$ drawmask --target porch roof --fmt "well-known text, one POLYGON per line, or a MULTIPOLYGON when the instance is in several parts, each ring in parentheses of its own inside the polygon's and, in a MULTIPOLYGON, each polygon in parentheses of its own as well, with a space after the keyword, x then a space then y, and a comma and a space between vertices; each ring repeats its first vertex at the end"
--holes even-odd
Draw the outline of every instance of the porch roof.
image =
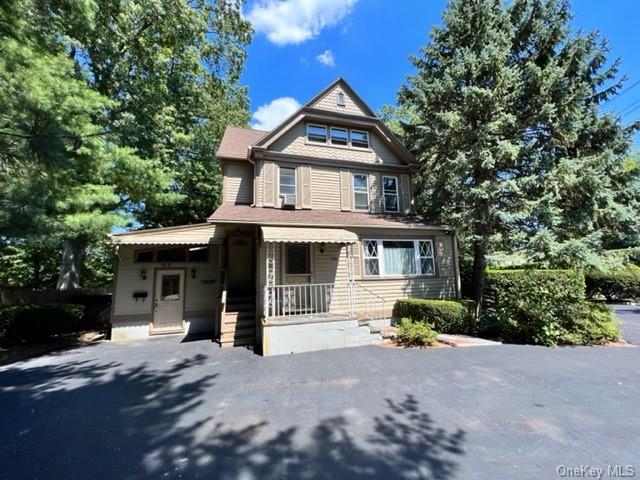
POLYGON ((156 228, 119 233, 110 235, 111 243, 118 245, 204 245, 212 243, 220 243, 224 238, 224 229, 216 226, 210 223, 204 224, 186 225, 180 226, 156 228))
POLYGON ((331 228, 288 227, 268 226, 262 226, 261 229, 264 242, 305 243, 356 243, 359 237, 354 233, 343 229, 331 228))
POLYGON ((307 227, 319 227, 356 228, 360 227, 369 228, 388 228, 434 230, 452 230, 451 226, 427 224, 421 216, 413 215, 384 214, 334 211, 317 209, 307 210, 287 210, 275 208, 266 208, 243 205, 223 204, 208 218, 209 222, 216 224, 250 224, 280 226, 307 227))

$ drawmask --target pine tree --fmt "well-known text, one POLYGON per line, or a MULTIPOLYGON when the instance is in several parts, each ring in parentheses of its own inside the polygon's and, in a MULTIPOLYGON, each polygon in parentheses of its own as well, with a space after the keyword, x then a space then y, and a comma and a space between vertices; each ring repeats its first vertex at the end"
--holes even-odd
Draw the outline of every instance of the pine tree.
POLYGON ((599 106, 619 90, 622 82, 616 80, 618 62, 607 65, 606 47, 595 34, 570 34, 571 12, 567 1, 515 0, 505 8, 500 0, 453 1, 443 15, 443 26, 434 28, 429 42, 412 61, 417 71, 399 91, 400 108, 413 112, 409 123, 404 126, 405 140, 421 162, 419 207, 429 219, 455 224, 473 257, 473 297, 480 309, 487 255, 501 250, 521 252, 529 258, 550 265, 581 265, 596 262, 604 237, 638 228, 638 190, 628 189, 634 181, 626 164, 631 132, 621 126, 619 120, 601 113, 599 106))

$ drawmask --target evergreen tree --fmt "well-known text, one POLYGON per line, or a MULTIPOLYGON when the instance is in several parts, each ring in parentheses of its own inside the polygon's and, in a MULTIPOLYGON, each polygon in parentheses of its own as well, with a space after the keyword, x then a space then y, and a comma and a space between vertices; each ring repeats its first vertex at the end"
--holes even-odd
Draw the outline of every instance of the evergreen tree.
POLYGON ((638 227, 638 190, 628 189, 633 180, 625 164, 631 134, 621 126, 619 120, 601 112, 599 106, 618 91, 622 83, 616 80, 618 62, 608 65, 606 59, 607 48, 596 35, 570 34, 570 7, 565 0, 513 0, 506 9, 500 0, 453 1, 443 15, 443 26, 434 28, 429 42, 412 61, 417 71, 399 91, 400 107, 412 113, 409 124, 404 125, 405 141, 421 163, 418 205, 427 218, 456 225, 473 257, 473 297, 480 308, 487 254, 500 250, 521 251, 532 259, 552 265, 581 265, 595 262, 605 236, 638 227))

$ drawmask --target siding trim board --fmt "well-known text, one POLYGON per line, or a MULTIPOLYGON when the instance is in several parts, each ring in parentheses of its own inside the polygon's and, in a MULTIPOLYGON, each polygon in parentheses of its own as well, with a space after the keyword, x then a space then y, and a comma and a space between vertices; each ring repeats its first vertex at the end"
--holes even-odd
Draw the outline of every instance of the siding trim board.
MULTIPOLYGON (((333 159, 314 156, 314 157, 297 154, 293 154, 280 152, 267 152, 263 157, 264 160, 301 163, 325 167, 332 167, 343 168, 347 167, 354 168, 365 168, 371 171, 402 173, 406 172, 413 173, 417 171, 417 167, 412 165, 404 165, 384 164, 343 159, 333 159)), ((358 149, 354 151, 360 152, 364 149, 358 149)))

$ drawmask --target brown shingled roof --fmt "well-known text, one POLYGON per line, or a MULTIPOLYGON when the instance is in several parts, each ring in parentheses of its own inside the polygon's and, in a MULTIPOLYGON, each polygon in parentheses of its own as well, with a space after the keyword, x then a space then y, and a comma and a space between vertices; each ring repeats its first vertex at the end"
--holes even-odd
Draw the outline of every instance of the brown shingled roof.
POLYGON ((226 158, 246 159, 248 146, 252 145, 265 136, 269 132, 243 127, 237 127, 227 126, 216 154, 217 157, 226 158))
POLYGON ((265 225, 319 226, 332 227, 369 227, 392 228, 446 229, 451 228, 443 225, 427 225, 421 217, 416 216, 375 214, 354 212, 345 212, 325 210, 287 210, 272 208, 253 207, 244 205, 223 204, 207 219, 211 223, 241 223, 265 225))

